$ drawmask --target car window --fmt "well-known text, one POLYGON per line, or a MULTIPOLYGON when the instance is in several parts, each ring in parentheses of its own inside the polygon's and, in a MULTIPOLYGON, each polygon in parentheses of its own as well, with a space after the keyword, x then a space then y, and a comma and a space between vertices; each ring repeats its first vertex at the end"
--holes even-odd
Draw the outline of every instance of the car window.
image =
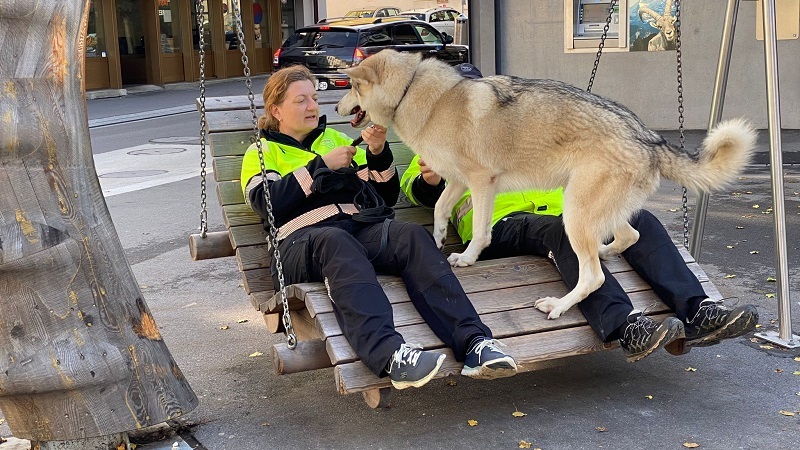
POLYGON ((407 24, 400 24, 393 27, 393 41, 395 45, 413 45, 421 43, 420 39, 415 30, 411 25, 407 24))
POLYGON ((392 39, 388 32, 389 30, 385 28, 380 29, 375 29, 368 32, 363 32, 359 42, 359 46, 366 47, 383 46, 387 46, 392 44, 392 39))
POLYGON ((438 22, 444 21, 448 20, 446 19, 443 11, 436 11, 431 14, 430 22, 432 23, 434 22, 438 22))
POLYGON ((387 17, 388 15, 386 10, 380 9, 382 10, 377 11, 377 12, 375 15, 375 17, 387 17))
POLYGON ((421 37, 423 42, 426 44, 436 44, 440 45, 443 44, 442 40, 433 28, 422 24, 415 24, 414 27, 421 37))
POLYGON ((329 30, 325 31, 311 31, 294 33, 302 38, 296 46, 322 48, 337 48, 356 47, 358 40, 358 32, 349 30, 329 30))
POLYGON ((399 15, 400 12, 399 9, 393 8, 391 8, 387 10, 388 16, 395 16, 399 15))
POLYGON ((446 20, 449 21, 453 21, 457 20, 458 16, 458 14, 457 12, 452 10, 444 11, 447 18, 446 20))

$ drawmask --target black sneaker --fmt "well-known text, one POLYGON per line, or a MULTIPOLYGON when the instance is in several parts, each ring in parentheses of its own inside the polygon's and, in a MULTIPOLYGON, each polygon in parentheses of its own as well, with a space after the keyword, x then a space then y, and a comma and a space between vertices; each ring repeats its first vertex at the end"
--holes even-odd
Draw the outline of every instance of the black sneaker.
POLYGON ((437 373, 446 358, 445 354, 422 350, 417 346, 404 343, 394 353, 387 366, 386 371, 393 385, 397 389, 404 389, 410 387, 421 387, 433 378, 437 373))
POLYGON ((476 379, 494 379, 514 376, 517 372, 517 364, 513 357, 509 356, 498 347, 501 343, 494 339, 484 338, 473 345, 467 353, 461 375, 470 377, 476 379))
POLYGON ((747 304, 731 309, 722 306, 721 302, 708 299, 701 302, 698 311, 691 320, 687 319, 685 325, 686 345, 702 347, 717 344, 721 340, 740 336, 754 330, 759 318, 755 305, 747 304))
POLYGON ((684 325, 680 320, 674 317, 667 317, 663 322, 659 323, 637 311, 633 311, 628 316, 626 325, 619 341, 628 362, 635 362, 649 355, 659 348, 673 342, 684 338, 684 325))

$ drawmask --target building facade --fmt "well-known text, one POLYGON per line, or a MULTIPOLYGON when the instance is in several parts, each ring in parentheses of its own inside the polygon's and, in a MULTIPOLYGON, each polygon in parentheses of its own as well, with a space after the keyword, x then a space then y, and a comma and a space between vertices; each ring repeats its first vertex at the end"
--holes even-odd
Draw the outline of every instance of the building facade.
MULTIPOLYGON (((159 85, 199 79, 199 30, 195 0, 91 0, 86 42, 86 89, 119 89, 126 85, 149 84, 159 85)), ((241 0, 241 15, 247 52, 251 74, 268 73, 272 68, 272 56, 297 23, 295 6, 303 0, 241 0)), ((205 74, 207 78, 225 78, 242 76, 243 70, 236 29, 233 2, 239 0, 202 0, 204 8, 203 29, 205 48, 205 74)))
MULTIPOLYGON (((570 10, 592 0, 469 0, 471 58, 484 74, 502 74, 533 78, 550 78, 585 87, 589 79, 597 47, 574 51, 566 41, 572 35, 578 19, 570 10)), ((607 45, 592 91, 626 105, 649 126, 658 129, 676 129, 678 125, 676 51, 629 51, 622 48, 609 50, 607 45)), ((708 125, 726 9, 727 0, 686 1, 682 0, 682 62, 686 127, 704 130, 708 125)), ((740 1, 724 108, 724 118, 746 117, 763 129, 767 124, 764 42, 760 39, 761 1, 740 1)), ((800 0, 777 0, 776 5, 780 89, 783 128, 800 129, 800 0)), ((637 10, 646 4, 660 13, 668 2, 664 0, 620 0, 621 12, 628 10, 633 21, 641 17, 637 10)), ((631 23, 628 40, 635 40, 636 34, 631 23)), ((604 24, 605 13, 599 21, 604 24)), ((626 20, 620 20, 621 28, 626 20)))

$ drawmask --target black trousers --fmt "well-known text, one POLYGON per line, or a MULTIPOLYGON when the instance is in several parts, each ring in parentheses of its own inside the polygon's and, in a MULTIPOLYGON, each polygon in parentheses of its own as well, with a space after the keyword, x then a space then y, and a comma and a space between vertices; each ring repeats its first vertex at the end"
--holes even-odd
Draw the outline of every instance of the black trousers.
MULTIPOLYGON (((622 254, 631 267, 650 285, 659 298, 675 312, 678 318, 685 321, 689 311, 694 311, 702 300, 707 297, 700 283, 688 267, 661 223, 648 211, 642 210, 630 223, 640 234, 639 240, 622 254)), ((551 216, 520 213, 505 217, 493 227, 492 241, 489 247, 482 252, 481 259, 487 259, 528 254, 550 257, 570 290, 577 285, 579 270, 578 260, 569 242, 560 216, 551 216)), ((630 299, 605 266, 601 264, 605 279, 601 287, 578 304, 591 327, 605 343, 618 338, 616 331, 626 320, 627 316, 633 309, 630 299)))
MULTIPOLYGON (((364 363, 377 375, 382 376, 390 358, 404 341, 403 337, 395 330, 390 302, 376 279, 376 272, 401 276, 411 301, 430 328, 446 345, 452 348, 457 360, 463 361, 470 341, 479 336, 491 337, 491 332, 481 321, 443 254, 436 246, 431 234, 423 227, 417 224, 394 221, 385 229, 383 223, 361 223, 348 217, 331 219, 297 230, 279 244, 286 285, 302 282, 325 282, 334 307, 335 316, 347 340, 364 363)), ((272 265, 274 285, 278 286, 273 255, 272 265)))

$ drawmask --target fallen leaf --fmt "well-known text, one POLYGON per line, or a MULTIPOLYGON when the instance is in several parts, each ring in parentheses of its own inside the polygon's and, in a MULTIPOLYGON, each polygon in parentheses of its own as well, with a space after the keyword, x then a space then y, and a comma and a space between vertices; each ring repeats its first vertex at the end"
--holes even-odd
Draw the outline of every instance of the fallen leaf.
POLYGON ((761 207, 757 204, 754 204, 752 207, 755 209, 757 209, 761 207))
POLYGON ((271 425, 267 422, 265 422, 261 425, 265 427, 267 427, 271 425))
POLYGON ((249 355, 249 357, 256 357, 264 355, 262 354, 264 353, 260 352, 257 351, 249 355))
POLYGON ((248 322, 248 319, 239 319, 238 318, 237 323, 244 323, 248 322))
POLYGON ((794 395, 799 396, 800 396, 800 392, 798 392, 794 395))
POLYGON ((736 229, 744 229, 744 227, 742 226, 736 226, 736 229))
POLYGON ((782 373, 783 371, 783 369, 777 368, 775 370, 776 373, 782 373))
POLYGON ((447 385, 450 386, 455 386, 457 385, 457 381, 455 379, 451 378, 447 380, 447 385))
POLYGON ((747 191, 744 193, 748 194, 752 194, 752 191, 747 191))
POLYGON ((794 370, 793 375, 800 376, 800 371, 795 371, 794 370))
POLYGON ((794 361, 799 362, 800 362, 800 355, 799 357, 795 357, 794 360, 794 361))
POLYGON ((469 426, 473 427, 478 425, 478 422, 476 420, 470 419, 467 422, 469 426))
POLYGON ((687 448, 696 448, 700 447, 700 444, 692 442, 686 442, 682 444, 682 445, 687 448))
POLYGON ((764 295, 767 297, 765 298, 775 298, 776 296, 776 294, 774 293, 768 293, 764 295))
POLYGON ((527 449, 531 448, 532 443, 522 440, 519 443, 519 448, 527 449))
POLYGON ((750 341, 754 343, 760 343, 760 340, 759 339, 754 337, 755 338, 750 338, 750 341))
POLYGON ((653 396, 651 395, 646 395, 645 398, 649 399, 647 400, 652 400, 653 398, 653 396))
POLYGON ((671 212, 675 212, 678 210, 676 209, 672 208, 668 210, 671 212))
POLYGON ((226 325, 224 326, 220 326, 219 329, 222 330, 228 330, 229 328, 230 327, 226 325))
POLYGON ((753 254, 759 254, 759 251, 757 251, 753 250, 755 251, 751 251, 748 253, 753 254))
POLYGON ((768 282, 775 282, 777 281, 776 278, 772 277, 769 277, 765 280, 768 282))
POLYGON ((779 411, 780 414, 786 416, 795 416, 795 413, 790 411, 780 410, 782 411, 779 411))
MULTIPOLYGON (((5 419, 1 418, 0 419, 0 425, 2 425, 5 421, 5 419)), ((798 393, 799 394, 800 396, 800 393, 798 393)))
POLYGON ((695 368, 691 367, 687 367, 685 370, 685 371, 690 372, 695 372, 698 370, 695 368))
POLYGON ((726 247, 729 249, 733 249, 735 247, 732 245, 727 245, 726 247))
POLYGON ((512 416, 517 417, 522 417, 527 416, 527 413, 522 412, 517 410, 517 411, 514 412, 513 411, 512 416))
POLYGON ((760 345, 760 348, 763 349, 772 349, 775 348, 771 345, 760 345))
POLYGON ((762 328, 762 325, 761 324, 757 324, 756 323, 755 328, 762 328))
POLYGON ((729 274, 724 277, 724 278, 728 279, 730 278, 734 278, 737 276, 734 274, 729 274))
POLYGON ((605 427, 599 426, 597 428, 596 426, 596 431, 601 432, 606 432, 609 430, 605 427))

